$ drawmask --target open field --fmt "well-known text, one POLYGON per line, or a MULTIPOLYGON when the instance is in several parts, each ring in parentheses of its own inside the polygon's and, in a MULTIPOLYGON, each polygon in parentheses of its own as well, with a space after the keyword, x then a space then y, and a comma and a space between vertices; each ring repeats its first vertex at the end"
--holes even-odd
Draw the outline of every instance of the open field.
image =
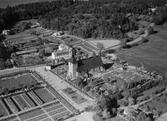
POLYGON ((115 46, 120 44, 120 41, 115 39, 107 40, 108 39, 100 40, 95 40, 97 39, 93 40, 90 39, 89 41, 95 45, 97 45, 97 43, 102 43, 105 49, 107 49, 107 48, 115 46))
POLYGON ((150 36, 149 38, 149 42, 147 43, 143 43, 142 45, 138 45, 138 46, 127 49, 124 49, 118 52, 119 57, 121 57, 121 59, 127 60, 129 63, 137 66, 141 66, 144 65, 146 69, 148 69, 150 71, 156 71, 162 74, 167 74, 166 71, 167 73, 167 40, 167 30, 163 29, 164 30, 160 29, 162 30, 156 34, 150 36))
POLYGON ((9 4, 9 6, 13 6, 21 4, 26 4, 35 2, 39 2, 52 1, 56 1, 54 0, 0 0, 0 8, 4 8, 8 6, 9 4))

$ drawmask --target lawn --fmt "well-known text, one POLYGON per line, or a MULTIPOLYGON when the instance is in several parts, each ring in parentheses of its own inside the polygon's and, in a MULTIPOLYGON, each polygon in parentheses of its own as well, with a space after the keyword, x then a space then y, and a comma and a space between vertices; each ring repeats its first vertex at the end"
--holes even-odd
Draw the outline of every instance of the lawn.
POLYGON ((135 47, 133 47, 129 49, 123 49, 118 52, 118 56, 122 59, 126 60, 131 64, 138 66, 140 66, 144 65, 146 69, 148 69, 150 71, 156 71, 162 74, 166 74, 167 75, 167 55, 167 34, 167 30, 163 29, 164 30, 160 29, 162 30, 155 34, 150 36, 149 38, 149 42, 145 43, 142 44, 135 47))
POLYGON ((120 41, 115 39, 107 40, 109 39, 100 40, 96 39, 98 40, 94 39, 96 40, 90 39, 89 41, 95 45, 97 45, 97 43, 102 43, 105 49, 107 49, 107 48, 115 46, 120 44, 120 41))
POLYGON ((8 6, 7 5, 13 6, 21 4, 26 4, 35 2, 39 2, 52 1, 56 1, 54 0, 0 0, 0 8, 4 8, 8 6))
POLYGON ((15 76, 10 77, 0 78, 0 93, 5 90, 7 89, 9 91, 13 91, 11 90, 22 88, 24 86, 30 86, 31 84, 35 84, 36 82, 36 81, 33 76, 29 73, 27 73, 23 74, 19 75, 19 74, 15 76))

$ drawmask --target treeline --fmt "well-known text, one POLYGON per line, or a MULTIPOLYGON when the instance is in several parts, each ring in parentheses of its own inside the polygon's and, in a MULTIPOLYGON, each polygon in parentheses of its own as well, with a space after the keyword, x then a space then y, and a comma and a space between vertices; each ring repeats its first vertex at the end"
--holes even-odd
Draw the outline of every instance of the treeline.
MULTIPOLYGON (((62 30, 69 31, 71 35, 72 34, 86 38, 92 37, 97 38, 112 38, 110 37, 118 38, 122 38, 124 37, 126 32, 131 31, 137 29, 137 16, 144 15, 149 15, 150 10, 148 9, 151 8, 162 7, 167 1, 163 0, 162 1, 148 0, 100 0, 102 1, 96 0, 90 0, 88 1, 79 1, 71 2, 71 4, 64 7, 61 7, 57 10, 52 11, 40 17, 39 21, 41 24, 43 26, 50 29, 62 30), (130 19, 126 16, 130 13, 134 17, 130 19)), ((167 10, 162 9, 164 10, 159 11, 159 13, 154 15, 154 14, 151 15, 153 23, 155 21, 157 24, 165 22, 167 19, 164 15, 167 11, 167 10)))
MULTIPOLYGON (((0 31, 10 27, 18 21, 21 20, 36 18, 39 18, 39 21, 43 26, 51 29, 64 30, 70 31, 72 35, 73 34, 81 36, 85 38, 92 37, 100 37, 104 38, 113 37, 120 38, 124 37, 124 33, 132 30, 136 29, 136 17, 130 20, 127 18, 127 14, 130 13, 134 15, 148 15, 149 11, 148 12, 149 8, 160 7, 164 6, 167 2, 166 0, 160 0, 162 1, 156 0, 92 0, 86 1, 74 0, 76 1, 70 0, 56 0, 58 1, 47 2, 33 3, 20 5, 12 7, 8 7, 4 9, 0 9, 0 31)), ((167 14, 166 16, 167 9, 161 8, 158 15, 152 15, 153 19, 157 24, 161 24, 167 20, 167 14)))
POLYGON ((12 67, 12 64, 10 59, 11 55, 11 53, 16 51, 16 48, 14 47, 5 47, 3 43, 3 41, 5 38, 1 33, 0 36, 0 70, 5 68, 9 68, 12 67))

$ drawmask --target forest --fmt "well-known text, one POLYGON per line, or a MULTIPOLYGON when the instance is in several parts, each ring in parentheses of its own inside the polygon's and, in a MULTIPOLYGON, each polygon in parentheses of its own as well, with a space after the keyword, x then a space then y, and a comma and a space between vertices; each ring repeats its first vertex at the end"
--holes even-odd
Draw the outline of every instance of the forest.
POLYGON ((47 28, 59 30, 68 31, 72 34, 80 36, 84 38, 90 38, 88 37, 98 38, 96 37, 103 38, 108 38, 112 37, 117 38, 123 38, 125 33, 132 30, 137 29, 136 20, 136 15, 149 15, 149 8, 159 7, 159 14, 151 15, 153 21, 158 24, 161 24, 167 20, 167 8, 163 5, 167 4, 167 0, 160 0, 162 1, 156 0, 92 0, 86 1, 74 0, 76 1, 70 0, 58 0, 56 1, 48 2, 44 2, 25 4, 20 5, 12 7, 7 6, 5 9, 0 9, 0 31, 9 28, 18 21, 22 20, 35 18, 38 19, 42 26, 47 28), (129 20, 127 17, 128 13, 135 15, 134 18, 129 20))

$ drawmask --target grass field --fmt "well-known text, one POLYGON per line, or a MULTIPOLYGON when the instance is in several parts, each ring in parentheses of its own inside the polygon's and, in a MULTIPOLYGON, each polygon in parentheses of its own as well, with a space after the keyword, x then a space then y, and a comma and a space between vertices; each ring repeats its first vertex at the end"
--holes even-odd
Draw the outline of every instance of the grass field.
POLYGON ((111 47, 115 46, 120 44, 120 41, 115 39, 110 39, 112 40, 103 39, 105 40, 88 40, 95 45, 97 45, 97 43, 102 43, 105 49, 111 47))
POLYGON ((21 4, 25 4, 30 3, 39 2, 52 1, 56 1, 54 0, 0 0, 0 8, 4 8, 9 5, 9 6, 13 6, 21 4))
POLYGON ((121 57, 121 59, 127 60, 129 63, 135 65, 140 66, 144 65, 146 69, 148 69, 150 71, 156 71, 162 74, 163 74, 167 75, 167 40, 167 27, 164 26, 163 28, 159 29, 160 30, 159 32, 155 34, 150 36, 149 38, 149 42, 148 43, 144 43, 141 45, 134 47, 133 47, 129 49, 124 49, 118 52, 119 57, 121 57))

